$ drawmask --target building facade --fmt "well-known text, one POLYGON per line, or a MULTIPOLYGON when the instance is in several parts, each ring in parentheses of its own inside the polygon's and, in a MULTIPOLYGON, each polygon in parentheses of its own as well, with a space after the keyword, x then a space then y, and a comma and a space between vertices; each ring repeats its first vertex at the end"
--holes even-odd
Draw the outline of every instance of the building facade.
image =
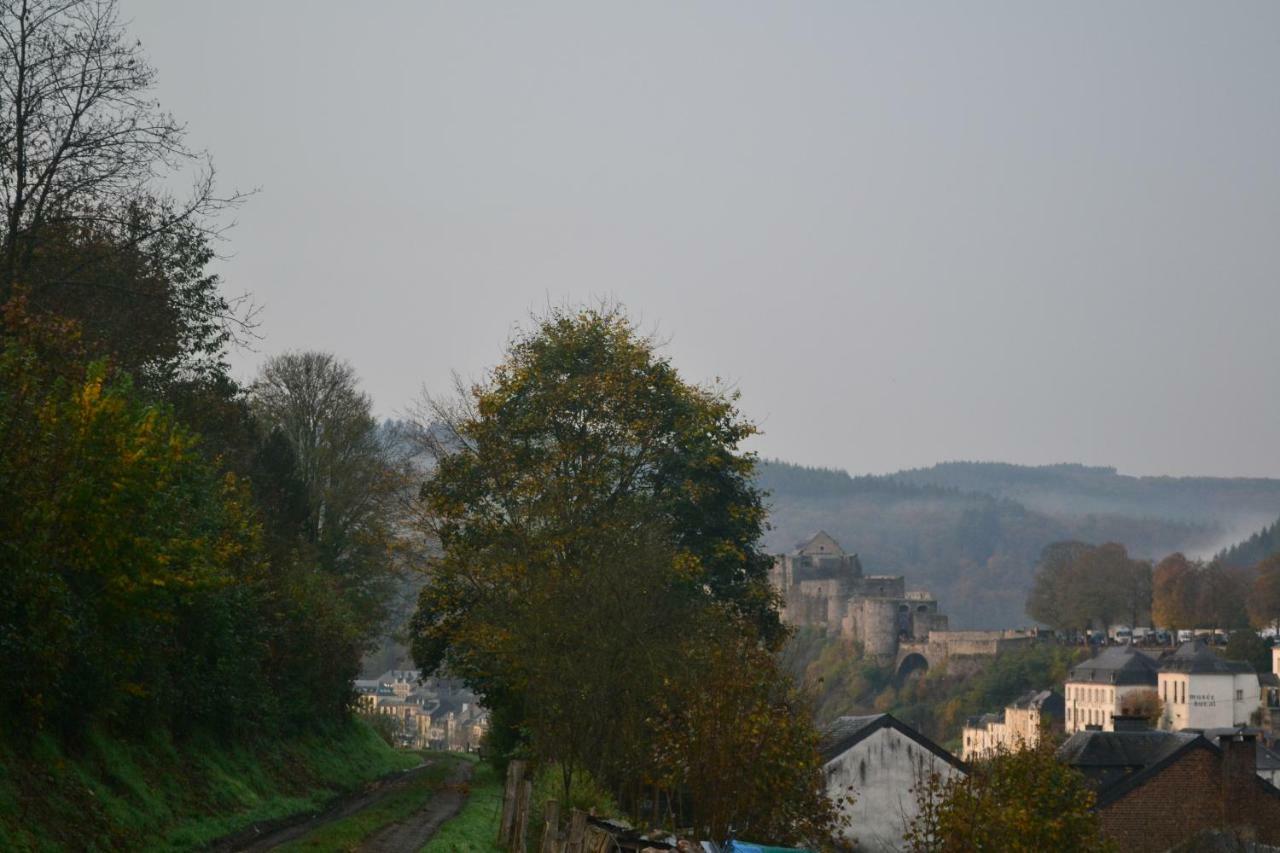
POLYGON ((1065 731, 1070 734, 1092 728, 1108 731, 1114 730, 1113 718, 1126 711, 1136 694, 1147 691, 1154 693, 1158 683, 1158 664, 1152 657, 1130 645, 1109 647, 1097 656, 1073 667, 1064 686, 1065 710, 1065 731))
POLYGON ((935 772, 944 779, 965 772, 962 762, 920 733, 888 714, 839 718, 826 729, 821 750, 828 793, 849 820, 843 831, 844 841, 858 851, 894 851, 904 849, 904 832, 918 813, 916 789, 935 772))
POLYGON ((1014 751, 1038 745, 1043 734, 1063 731, 1065 703, 1062 695, 1053 690, 1029 691, 1021 696, 999 713, 968 718, 962 732, 962 760, 967 761, 984 758, 1002 751, 1014 751))
POLYGON ((1250 663, 1243 661, 1225 660, 1214 652, 1200 639, 1185 642, 1172 654, 1161 660, 1158 676, 1158 689, 1163 707, 1161 727, 1172 730, 1221 728, 1250 725, 1258 722, 1257 714, 1262 705, 1260 680, 1250 663))

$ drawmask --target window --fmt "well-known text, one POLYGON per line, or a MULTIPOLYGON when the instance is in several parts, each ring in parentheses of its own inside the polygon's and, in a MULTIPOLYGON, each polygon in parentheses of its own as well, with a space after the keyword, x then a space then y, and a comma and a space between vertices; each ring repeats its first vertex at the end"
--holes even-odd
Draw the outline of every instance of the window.
POLYGON ((1236 700, 1239 701, 1243 700, 1243 689, 1236 689, 1236 700))

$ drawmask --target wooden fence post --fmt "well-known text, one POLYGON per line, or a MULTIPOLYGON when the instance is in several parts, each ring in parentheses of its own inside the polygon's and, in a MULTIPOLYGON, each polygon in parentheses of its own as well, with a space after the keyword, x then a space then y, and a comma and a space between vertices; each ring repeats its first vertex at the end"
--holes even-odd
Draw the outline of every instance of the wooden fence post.
POLYGON ((544 818, 543 829, 540 846, 540 853, 558 853, 559 817, 559 803, 554 800, 547 800, 544 807, 544 818))
POLYGON ((499 829, 498 842, 500 846, 509 846, 513 835, 513 826, 517 803, 519 784, 523 779, 525 768, 525 761, 512 760, 508 765, 506 783, 504 789, 501 818, 499 829))
POLYGON ((583 853, 587 821, 587 813, 579 809, 572 809, 567 834, 564 853, 583 853))
POLYGON ((517 801, 515 825, 513 830, 512 849, 513 853, 527 853, 527 829, 532 797, 532 781, 525 780, 520 783, 517 801))

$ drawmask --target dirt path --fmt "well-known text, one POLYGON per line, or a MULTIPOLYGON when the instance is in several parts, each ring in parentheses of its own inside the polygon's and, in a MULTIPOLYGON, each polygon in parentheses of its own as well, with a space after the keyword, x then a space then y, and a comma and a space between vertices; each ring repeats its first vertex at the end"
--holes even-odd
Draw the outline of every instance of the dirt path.
POLYGON ((362 853, 417 853, 435 834, 441 825, 459 812, 467 799, 467 783, 471 778, 473 766, 470 762, 459 761, 441 788, 433 794, 422 809, 403 821, 386 826, 362 843, 359 849, 362 853))
MULTIPOLYGON (((427 761, 417 767, 372 783, 359 791, 343 797, 320 813, 310 816, 299 816, 252 826, 214 844, 210 849, 213 853, 258 853, 301 838, 322 826, 348 817, 370 806, 410 784, 416 776, 431 766, 433 762, 427 761)), ((431 797, 431 803, 446 792, 431 797)))

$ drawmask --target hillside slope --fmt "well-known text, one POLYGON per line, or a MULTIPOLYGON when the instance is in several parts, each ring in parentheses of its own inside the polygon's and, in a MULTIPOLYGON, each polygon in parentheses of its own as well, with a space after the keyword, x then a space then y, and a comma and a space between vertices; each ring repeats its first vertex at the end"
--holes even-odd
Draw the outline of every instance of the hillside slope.
POLYGON ((1027 624, 1023 606, 1038 554, 1048 543, 1065 539, 1123 543, 1135 556, 1156 559, 1174 551, 1207 555, 1234 538, 1228 530, 1230 519, 1273 517, 1280 511, 1280 481, 1153 478, 1127 478, 1109 470, 1070 466, 1030 469, 1017 466, 956 463, 884 477, 852 477, 843 471, 765 462, 760 466, 759 483, 770 492, 771 530, 765 543, 773 553, 787 551, 819 529, 828 531, 850 550, 858 552, 868 573, 906 574, 909 587, 926 587, 935 593, 956 627, 995 627, 1027 624), (1192 512, 1196 499, 1202 501, 1202 512, 1192 512))
POLYGON ((1245 568, 1254 566, 1273 554, 1280 553, 1280 520, 1278 520, 1248 538, 1216 554, 1216 559, 1228 566, 1235 568, 1245 568))
POLYGON ((22 744, 0 742, 0 849, 7 851, 111 850, 191 850, 257 822, 320 809, 334 797, 388 773, 419 764, 416 754, 392 751, 364 722, 356 721, 289 741, 270 739, 254 745, 232 745, 212 737, 198 736, 177 742, 159 731, 143 742, 117 738, 95 730, 74 748, 45 734, 22 744))

